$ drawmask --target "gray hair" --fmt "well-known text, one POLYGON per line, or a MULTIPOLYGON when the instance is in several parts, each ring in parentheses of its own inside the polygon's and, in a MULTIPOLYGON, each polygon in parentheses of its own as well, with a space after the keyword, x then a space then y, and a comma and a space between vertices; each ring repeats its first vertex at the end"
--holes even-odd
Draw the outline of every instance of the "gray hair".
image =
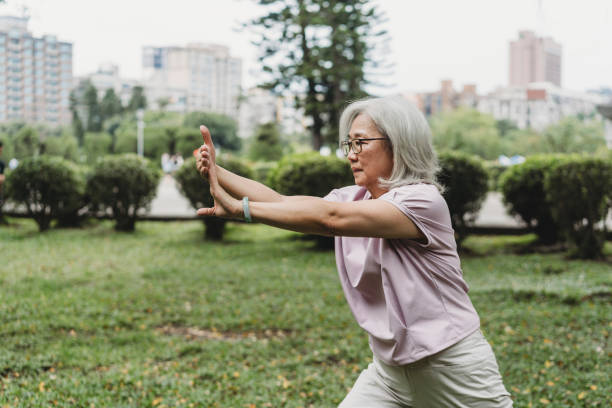
POLYGON ((388 189, 410 184, 424 183, 433 184, 442 192, 442 187, 437 183, 436 174, 439 170, 437 156, 433 147, 430 128, 425 118, 415 105, 400 96, 391 96, 380 98, 366 98, 351 103, 342 113, 339 125, 339 137, 341 141, 347 139, 353 122, 358 115, 365 114, 372 120, 380 133, 384 136, 389 138, 393 155, 393 168, 389 179, 379 178, 380 187, 388 189))

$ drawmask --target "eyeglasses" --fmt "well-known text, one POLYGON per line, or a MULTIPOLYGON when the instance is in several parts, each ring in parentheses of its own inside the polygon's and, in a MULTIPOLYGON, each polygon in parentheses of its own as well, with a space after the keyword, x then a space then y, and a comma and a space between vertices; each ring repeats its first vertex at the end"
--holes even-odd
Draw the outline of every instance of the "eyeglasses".
POLYGON ((359 154, 362 150, 363 143, 361 143, 365 141, 380 140, 388 140, 388 138, 361 138, 359 139, 345 140, 340 143, 340 147, 344 155, 348 156, 351 149, 355 154, 359 154))

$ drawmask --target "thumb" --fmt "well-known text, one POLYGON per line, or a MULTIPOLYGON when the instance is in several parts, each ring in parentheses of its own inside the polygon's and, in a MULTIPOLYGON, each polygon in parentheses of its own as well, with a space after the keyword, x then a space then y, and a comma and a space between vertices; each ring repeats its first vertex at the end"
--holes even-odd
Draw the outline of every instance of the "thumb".
POLYGON ((202 135, 204 143, 207 145, 211 147, 214 147, 210 133, 209 129, 206 126, 202 125, 200 127, 200 131, 202 135))

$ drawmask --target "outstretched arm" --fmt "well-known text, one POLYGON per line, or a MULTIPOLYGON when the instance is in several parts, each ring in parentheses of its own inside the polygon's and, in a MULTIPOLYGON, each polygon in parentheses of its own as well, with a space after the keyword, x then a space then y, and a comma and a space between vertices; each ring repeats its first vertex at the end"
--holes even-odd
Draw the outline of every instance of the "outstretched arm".
MULTIPOLYGON (((382 200, 372 200, 344 203, 331 202, 318 198, 311 197, 307 199, 298 199, 273 202, 250 202, 249 207, 250 213, 253 220, 273 226, 299 232, 332 236, 352 236, 419 239, 424 238, 423 234, 410 219, 392 204, 382 200)), ((197 214, 203 216, 214 216, 232 219, 244 219, 243 202, 233 197, 219 185, 216 173, 216 168, 212 167, 209 173, 209 178, 211 193, 214 199, 214 207, 198 209, 197 214)))

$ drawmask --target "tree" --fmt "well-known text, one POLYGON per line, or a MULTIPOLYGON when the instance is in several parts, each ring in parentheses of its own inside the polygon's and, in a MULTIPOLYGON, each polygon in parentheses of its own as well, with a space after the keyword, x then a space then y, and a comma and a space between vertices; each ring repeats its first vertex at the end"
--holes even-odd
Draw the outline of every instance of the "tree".
POLYGON ((304 109, 305 115, 311 119, 312 145, 317 151, 326 141, 336 143, 338 116, 345 102, 368 95, 363 88, 367 83, 366 70, 377 69, 379 62, 373 60, 373 52, 377 45, 375 41, 385 37, 386 31, 374 29, 381 21, 381 16, 369 0, 257 0, 260 5, 266 7, 267 13, 244 24, 253 29, 261 38, 256 44, 261 51, 260 60, 264 65, 263 69, 271 79, 262 86, 280 93, 289 90, 304 96, 296 99, 296 105, 304 109))
POLYGON ((603 133, 603 127, 600 122, 593 121, 585 123, 574 117, 566 117, 556 124, 552 125, 545 129, 542 135, 543 152, 556 153, 579 153, 584 152, 593 153, 600 147, 605 145, 605 139, 603 133))
POLYGON ((144 94, 144 88, 141 86, 134 86, 132 89, 132 93, 128 105, 128 111, 135 111, 139 109, 143 109, 147 107, 147 102, 146 97, 144 94))
MULTIPOLYGON (((183 122, 183 126, 196 131, 199 133, 199 128, 201 124, 205 125, 209 128, 210 132, 214 139, 215 145, 226 149, 235 151, 240 149, 241 143, 237 133, 237 125, 234 119, 226 115, 206 112, 192 112, 185 115, 183 122)), ((200 139, 200 143, 194 146, 193 148, 197 147, 201 144, 201 135, 197 137, 200 139)))
POLYGON ((495 159, 501 154, 505 153, 504 149, 495 120, 491 115, 481 113, 473 109, 466 109, 462 108, 451 112, 439 114, 431 119, 431 126, 434 144, 439 151, 458 151, 479 156, 486 159, 495 159))
POLYGON ((275 122, 268 122, 258 126, 249 150, 249 155, 252 159, 257 160, 272 161, 279 160, 283 154, 283 149, 282 149, 280 133, 275 122))
POLYGON ((86 86, 83 96, 83 103, 86 109, 86 131, 91 132, 98 132, 102 130, 102 123, 103 119, 100 105, 98 99, 98 92, 95 86, 90 82, 86 86))
POLYGON ((25 158, 37 156, 40 152, 40 141, 38 133, 32 126, 23 126, 16 134, 13 139, 14 149, 14 154, 17 159, 21 160, 25 158))
POLYGON ((121 113, 123 109, 120 98, 116 95, 115 91, 111 88, 110 88, 105 91, 105 93, 100 104, 100 111, 102 116, 104 120, 111 118, 113 116, 121 113))

